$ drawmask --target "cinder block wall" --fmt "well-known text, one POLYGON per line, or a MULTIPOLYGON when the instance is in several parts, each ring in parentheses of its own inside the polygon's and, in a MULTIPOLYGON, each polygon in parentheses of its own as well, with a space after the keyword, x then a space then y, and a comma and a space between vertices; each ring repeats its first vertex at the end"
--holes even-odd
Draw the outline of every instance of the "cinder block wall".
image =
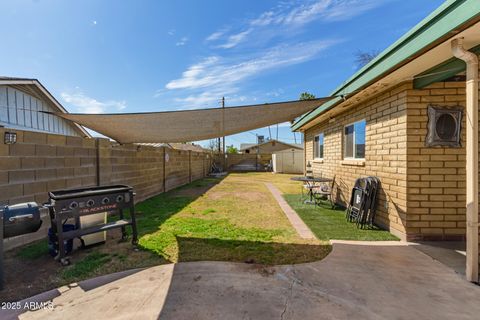
POLYGON ((465 187, 466 175, 465 171, 466 163, 466 151, 464 145, 466 137, 465 122, 465 112, 463 115, 461 144, 461 148, 444 147, 425 147, 428 119, 427 110, 429 105, 454 106, 465 107, 465 82, 438 82, 420 90, 408 89, 407 94, 408 107, 407 114, 408 141, 407 162, 407 189, 408 195, 407 236, 408 240, 463 240, 465 235, 466 207, 466 191, 465 187))
MULTIPOLYGON (((124 184, 132 186, 136 193, 137 202, 204 177, 208 174, 211 166, 212 156, 207 153, 186 151, 135 145, 120 145, 105 139, 90 139, 0 128, 0 136, 4 137, 4 131, 17 132, 17 144, 6 145, 0 140, 0 205, 34 201, 41 204, 48 200, 48 191, 97 185, 124 184)), ((45 237, 49 222, 48 217, 44 214, 42 229, 36 233, 4 240, 7 249, 45 237)))
MULTIPOLYGON (((247 161, 251 163, 255 164, 256 162, 262 166, 268 164, 272 158, 272 154, 265 154, 245 153, 240 154, 228 154, 226 160, 226 167, 228 171, 234 166, 247 161)), ((216 155, 215 161, 221 166, 223 166, 223 159, 221 155, 216 155)))
POLYGON ((367 101, 336 117, 333 123, 322 123, 310 129, 305 132, 306 161, 310 161, 315 175, 332 178, 335 174, 336 183, 335 194, 339 203, 346 204, 350 199, 350 193, 356 179, 360 177, 371 176, 378 176, 381 181, 381 188, 378 195, 377 223, 388 229, 401 238, 405 238, 406 228, 407 193, 406 189, 407 171, 406 126, 407 114, 407 95, 405 90, 409 88, 409 84, 403 84, 367 101), (366 142, 365 161, 349 160, 343 160, 343 134, 344 126, 363 119, 366 119, 366 142), (314 135, 324 132, 324 159, 319 161, 313 159, 313 143, 314 135))
MULTIPOLYGON (((0 204, 11 204, 29 201, 34 201, 42 203, 48 200, 47 191, 91 185, 95 185, 96 177, 96 161, 95 140, 91 139, 25 131, 7 130, 17 132, 17 144, 6 145, 0 140, 0 204)), ((0 135, 3 139, 5 128, 0 128, 0 135)))

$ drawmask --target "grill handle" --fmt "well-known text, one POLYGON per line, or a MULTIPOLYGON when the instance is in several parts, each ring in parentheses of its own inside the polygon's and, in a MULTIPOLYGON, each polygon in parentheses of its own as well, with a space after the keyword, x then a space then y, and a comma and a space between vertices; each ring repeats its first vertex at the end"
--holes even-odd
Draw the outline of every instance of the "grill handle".
POLYGON ((33 219, 33 214, 26 214, 22 215, 19 215, 10 217, 9 220, 10 222, 14 222, 15 220, 28 219, 33 219))

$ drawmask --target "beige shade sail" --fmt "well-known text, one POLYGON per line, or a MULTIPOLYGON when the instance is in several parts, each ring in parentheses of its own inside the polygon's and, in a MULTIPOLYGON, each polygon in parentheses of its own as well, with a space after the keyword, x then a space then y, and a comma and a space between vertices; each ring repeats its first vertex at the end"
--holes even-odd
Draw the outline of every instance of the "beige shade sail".
POLYGON ((194 110, 144 113, 106 114, 81 114, 55 113, 59 116, 84 126, 113 139, 120 143, 134 143, 183 142, 196 141, 220 137, 234 134, 292 120, 301 115, 323 104, 332 98, 321 98, 319 99, 305 100, 232 107, 194 110))

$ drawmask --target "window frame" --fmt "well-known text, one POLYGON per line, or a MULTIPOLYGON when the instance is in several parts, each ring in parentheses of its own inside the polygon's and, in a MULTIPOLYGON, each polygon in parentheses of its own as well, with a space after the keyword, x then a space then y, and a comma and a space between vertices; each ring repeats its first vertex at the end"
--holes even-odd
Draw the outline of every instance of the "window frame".
POLYGON ((322 160, 324 159, 325 147, 325 137, 324 132, 321 132, 314 136, 313 143, 314 141, 313 154, 313 159, 316 160, 322 160), (317 157, 317 152, 316 152, 317 150, 319 154, 320 152, 320 143, 319 145, 320 139, 318 141, 318 146, 317 143, 316 138, 318 137, 322 136, 323 153, 321 157, 320 156, 318 153, 319 157, 317 157))
POLYGON ((360 119, 362 120, 355 121, 351 123, 347 124, 343 127, 342 137, 343 147, 343 159, 346 160, 361 161, 365 161, 365 157, 366 149, 364 152, 364 157, 360 158, 355 157, 356 153, 356 139, 355 128, 355 124, 362 122, 365 122, 365 146, 366 144, 366 137, 367 133, 366 131, 367 123, 366 119, 360 119), (353 157, 346 157, 347 151, 347 147, 345 129, 350 126, 353 126, 353 154, 352 152, 353 157))

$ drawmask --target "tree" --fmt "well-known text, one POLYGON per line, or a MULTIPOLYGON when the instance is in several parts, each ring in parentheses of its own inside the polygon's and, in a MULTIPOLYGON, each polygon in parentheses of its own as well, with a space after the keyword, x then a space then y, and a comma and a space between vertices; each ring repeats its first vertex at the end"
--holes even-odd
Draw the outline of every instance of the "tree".
POLYGON ((228 146, 227 145, 226 152, 226 153, 231 154, 236 154, 238 153, 238 149, 232 145, 228 146))
POLYGON ((312 94, 307 92, 304 92, 300 94, 299 100, 309 100, 316 99, 316 96, 312 94))
POLYGON ((209 140, 208 146, 207 148, 212 151, 214 152, 218 152, 219 145, 218 144, 218 139, 213 139, 209 140))
POLYGON ((381 52, 377 50, 365 51, 358 50, 355 54, 355 62, 358 68, 360 69, 374 59, 381 52))

